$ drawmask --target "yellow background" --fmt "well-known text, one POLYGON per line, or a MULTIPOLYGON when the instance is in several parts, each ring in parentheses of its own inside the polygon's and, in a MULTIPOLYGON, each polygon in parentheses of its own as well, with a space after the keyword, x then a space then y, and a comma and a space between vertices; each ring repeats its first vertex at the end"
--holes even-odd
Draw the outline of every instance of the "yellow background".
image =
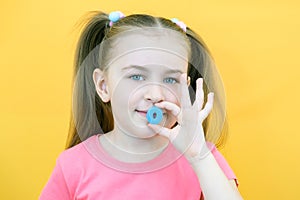
POLYGON ((0 199, 37 199, 51 173, 58 155, 64 148, 67 133, 71 99, 71 82, 73 55, 78 33, 73 30, 75 23, 89 10, 101 10, 108 12, 121 9, 126 15, 138 12, 164 16, 168 18, 177 17, 199 33, 208 45, 217 63, 225 85, 229 118, 230 138, 222 152, 225 156, 236 174, 240 184, 239 189, 245 199, 300 199, 299 181, 300 177, 299 130, 300 96, 299 92, 300 76, 300 2, 295 0, 263 0, 241 1, 235 0, 215 1, 186 0, 182 1, 168 0, 125 0, 61 1, 57 0, 47 1, 30 0, 26 1, 18 0, 14 1, 1 1, 0 8, 0 70, 0 118, 1 126, 0 153, 1 157, 0 174, 0 199))

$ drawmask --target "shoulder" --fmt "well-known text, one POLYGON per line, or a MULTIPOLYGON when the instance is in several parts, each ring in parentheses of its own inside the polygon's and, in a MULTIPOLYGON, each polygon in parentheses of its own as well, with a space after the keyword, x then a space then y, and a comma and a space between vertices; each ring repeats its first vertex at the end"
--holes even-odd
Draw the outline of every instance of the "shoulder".
POLYGON ((225 158, 222 154, 213 143, 207 142, 207 145, 211 151, 215 159, 222 170, 229 180, 235 180, 235 181, 238 186, 237 178, 234 172, 229 164, 225 158))
POLYGON ((73 163, 78 161, 78 158, 83 157, 85 153, 85 149, 83 144, 82 142, 78 144, 61 152, 58 157, 57 161, 61 163, 73 163))
POLYGON ((88 150, 87 145, 87 143, 94 139, 95 139, 96 136, 91 136, 91 137, 80 143, 70 148, 65 150, 60 153, 57 159, 57 165, 61 166, 62 171, 67 173, 68 172, 75 170, 80 170, 86 168, 84 167, 94 161, 93 157, 91 155, 88 150))
POLYGON ((91 137, 84 141, 72 147, 61 152, 58 157, 56 161, 56 164, 55 171, 59 172, 60 176, 63 177, 69 189, 74 192, 74 188, 76 188, 81 179, 83 175, 87 173, 87 169, 93 167, 95 167, 95 161, 94 159, 89 152, 87 147, 86 146, 86 141, 91 141, 94 137, 95 136, 91 136, 91 137))

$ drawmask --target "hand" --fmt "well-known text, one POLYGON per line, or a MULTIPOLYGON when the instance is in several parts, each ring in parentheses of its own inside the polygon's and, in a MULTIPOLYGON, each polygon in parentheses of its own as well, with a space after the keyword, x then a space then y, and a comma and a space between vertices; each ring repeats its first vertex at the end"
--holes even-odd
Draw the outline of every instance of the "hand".
POLYGON ((214 94, 209 92, 208 96, 207 101, 203 109, 202 109, 204 101, 203 82, 202 78, 197 79, 196 84, 196 97, 192 106, 191 102, 188 87, 186 74, 182 74, 180 78, 181 94, 181 108, 173 103, 164 101, 159 103, 156 103, 155 106, 168 110, 177 118, 178 125, 172 129, 166 128, 159 125, 149 124, 147 125, 150 127, 157 133, 168 138, 179 151, 183 153, 188 157, 193 157, 202 153, 203 148, 207 149, 205 139, 204 132, 202 124, 211 111, 213 106, 213 98, 214 94))

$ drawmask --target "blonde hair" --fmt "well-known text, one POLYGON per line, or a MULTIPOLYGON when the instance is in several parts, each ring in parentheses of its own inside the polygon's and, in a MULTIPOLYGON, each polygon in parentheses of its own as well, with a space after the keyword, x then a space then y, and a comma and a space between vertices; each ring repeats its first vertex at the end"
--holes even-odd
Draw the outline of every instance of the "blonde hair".
MULTIPOLYGON (((106 65, 99 65, 99 62, 104 62, 106 55, 109 55, 109 47, 105 47, 103 57, 99 58, 99 44, 104 40, 110 39, 120 33, 137 28, 148 28, 155 27, 169 29, 179 33, 189 46, 191 54, 189 60, 188 74, 191 78, 190 85, 195 92, 196 90, 196 80, 201 77, 204 78, 204 87, 205 99, 209 90, 214 92, 216 96, 221 98, 214 101, 214 108, 208 117, 204 120, 203 124, 206 140, 214 143, 218 147, 223 144, 227 135, 227 127, 226 112, 223 106, 225 98, 222 92, 223 88, 218 77, 209 77, 207 76, 216 73, 212 71, 214 68, 214 63, 206 46, 200 37, 193 31, 189 27, 185 32, 178 26, 168 19, 144 14, 135 14, 127 16, 114 23, 112 27, 109 26, 109 19, 106 13, 96 11, 91 13, 90 18, 84 22, 84 27, 78 42, 75 55, 73 80, 74 84, 73 99, 73 107, 71 111, 71 116, 69 126, 69 131, 66 146, 67 149, 96 134, 109 132, 113 129, 114 125, 113 117, 110 102, 104 104, 95 91, 95 87, 92 78, 92 74, 95 69, 106 65), (95 116, 90 113, 96 113, 95 116)), ((190 93, 192 102, 194 101, 194 95, 190 93)))

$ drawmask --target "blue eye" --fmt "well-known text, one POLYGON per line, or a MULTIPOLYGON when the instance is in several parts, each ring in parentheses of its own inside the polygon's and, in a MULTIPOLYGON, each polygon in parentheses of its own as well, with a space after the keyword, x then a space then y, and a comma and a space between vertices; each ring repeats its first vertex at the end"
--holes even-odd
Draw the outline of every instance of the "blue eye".
POLYGON ((176 79, 172 78, 166 78, 164 82, 170 84, 174 84, 178 82, 176 79))
POLYGON ((144 80, 144 77, 141 75, 137 75, 139 74, 135 75, 133 75, 129 77, 133 80, 135 80, 139 81, 144 80))

